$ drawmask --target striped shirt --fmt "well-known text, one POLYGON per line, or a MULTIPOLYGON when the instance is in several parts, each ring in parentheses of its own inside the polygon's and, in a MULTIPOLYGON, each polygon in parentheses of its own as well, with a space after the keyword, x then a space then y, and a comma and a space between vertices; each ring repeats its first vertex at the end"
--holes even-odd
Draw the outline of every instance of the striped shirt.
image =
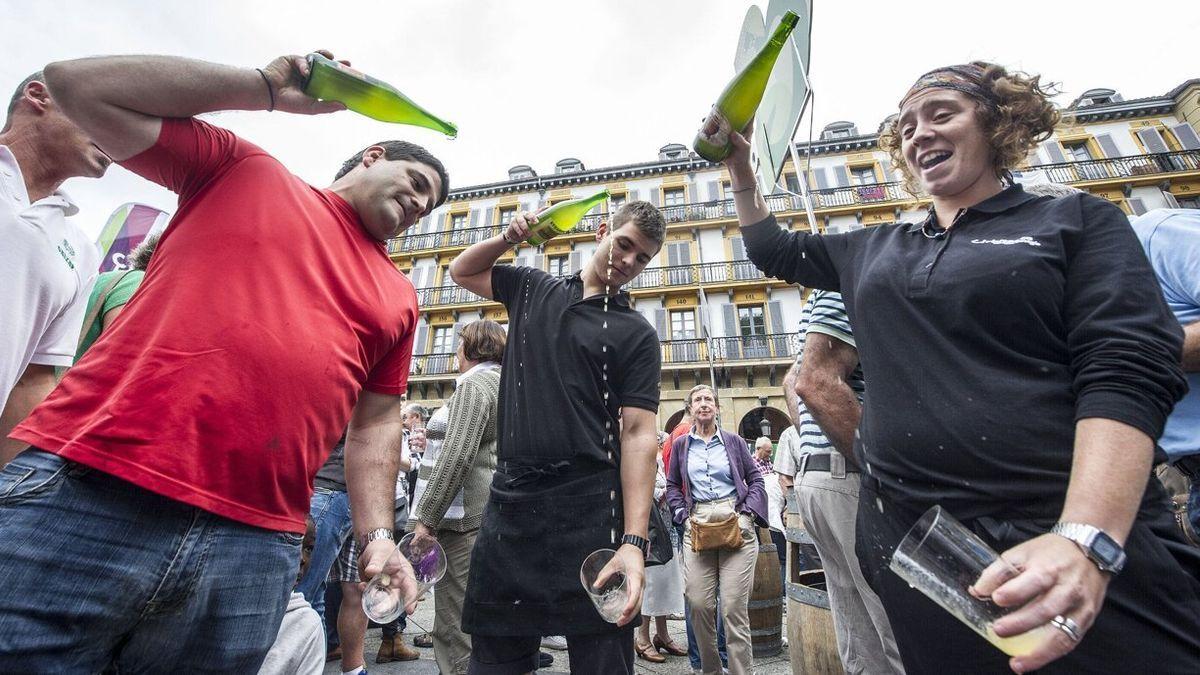
MULTIPOLYGON (((823 339, 834 338, 852 346, 856 346, 844 305, 840 293, 814 289, 802 311, 798 361, 802 358, 804 346, 809 339, 823 339)), ((826 454, 836 450, 811 415, 804 403, 799 401, 799 442, 791 446, 791 453, 782 453, 776 464, 776 471, 794 476, 805 454, 826 454)), ((864 396, 865 386, 861 367, 857 367, 848 380, 849 385, 861 402, 864 396)))

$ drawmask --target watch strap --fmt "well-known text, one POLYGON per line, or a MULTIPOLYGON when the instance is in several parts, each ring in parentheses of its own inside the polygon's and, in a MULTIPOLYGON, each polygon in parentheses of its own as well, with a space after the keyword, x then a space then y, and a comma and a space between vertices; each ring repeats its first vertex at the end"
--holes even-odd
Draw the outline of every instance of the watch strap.
POLYGON ((367 532, 361 541, 363 547, 378 539, 386 539, 394 541, 394 536, 393 531, 389 528, 377 528, 367 532))
POLYGON ((1126 554, 1120 545, 1109 535, 1099 528, 1087 524, 1067 522, 1058 522, 1049 531, 1063 537, 1075 543, 1090 560, 1103 572, 1114 574, 1119 573, 1124 566, 1126 559, 1126 554), (1102 556, 1101 551, 1107 552, 1102 556))
POLYGON ((625 534, 621 539, 621 544, 630 544, 636 546, 643 552, 643 556, 647 556, 649 553, 649 541, 645 538, 632 534, 625 534))

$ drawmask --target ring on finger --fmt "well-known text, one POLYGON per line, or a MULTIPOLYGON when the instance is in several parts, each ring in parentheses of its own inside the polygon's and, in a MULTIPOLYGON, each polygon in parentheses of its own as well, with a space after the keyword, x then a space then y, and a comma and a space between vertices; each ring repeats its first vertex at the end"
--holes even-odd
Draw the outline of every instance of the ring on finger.
POLYGON ((1073 642, 1078 643, 1081 639, 1077 623, 1071 618, 1058 615, 1053 618, 1050 623, 1065 633, 1073 642))

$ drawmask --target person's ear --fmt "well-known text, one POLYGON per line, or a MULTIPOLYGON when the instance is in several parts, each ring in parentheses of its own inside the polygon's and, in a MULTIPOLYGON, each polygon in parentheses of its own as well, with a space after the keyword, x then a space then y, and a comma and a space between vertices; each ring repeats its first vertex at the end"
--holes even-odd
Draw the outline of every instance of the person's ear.
POLYGON ((362 165, 368 167, 380 159, 384 158, 385 151, 383 147, 379 146, 371 146, 364 151, 362 159, 362 165))
POLYGON ((608 225, 606 221, 601 221, 597 227, 596 236, 596 241, 601 242, 606 234, 608 230, 608 225))

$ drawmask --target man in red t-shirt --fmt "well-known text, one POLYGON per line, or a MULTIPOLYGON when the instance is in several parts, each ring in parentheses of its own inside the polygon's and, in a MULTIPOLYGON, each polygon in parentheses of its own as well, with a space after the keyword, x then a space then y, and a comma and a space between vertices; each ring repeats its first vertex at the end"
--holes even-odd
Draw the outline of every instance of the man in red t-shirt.
POLYGON ((417 310, 414 288, 389 260, 385 243, 447 199, 447 176, 440 162, 418 146, 395 140, 373 145, 346 161, 329 189, 310 187, 257 146, 192 116, 218 110, 280 110, 308 115, 339 110, 340 104, 315 101, 301 92, 308 65, 302 56, 280 57, 262 69, 242 69, 171 57, 90 58, 46 66, 46 82, 63 109, 104 151, 128 169, 178 193, 179 207, 139 288, 126 308, 55 390, 11 435, 32 446, 7 465, 0 484, 0 672, 257 670, 277 632, 298 564, 313 476, 346 425, 345 468, 364 579, 383 570, 393 547, 393 501, 401 439, 401 396, 406 390, 417 310))

